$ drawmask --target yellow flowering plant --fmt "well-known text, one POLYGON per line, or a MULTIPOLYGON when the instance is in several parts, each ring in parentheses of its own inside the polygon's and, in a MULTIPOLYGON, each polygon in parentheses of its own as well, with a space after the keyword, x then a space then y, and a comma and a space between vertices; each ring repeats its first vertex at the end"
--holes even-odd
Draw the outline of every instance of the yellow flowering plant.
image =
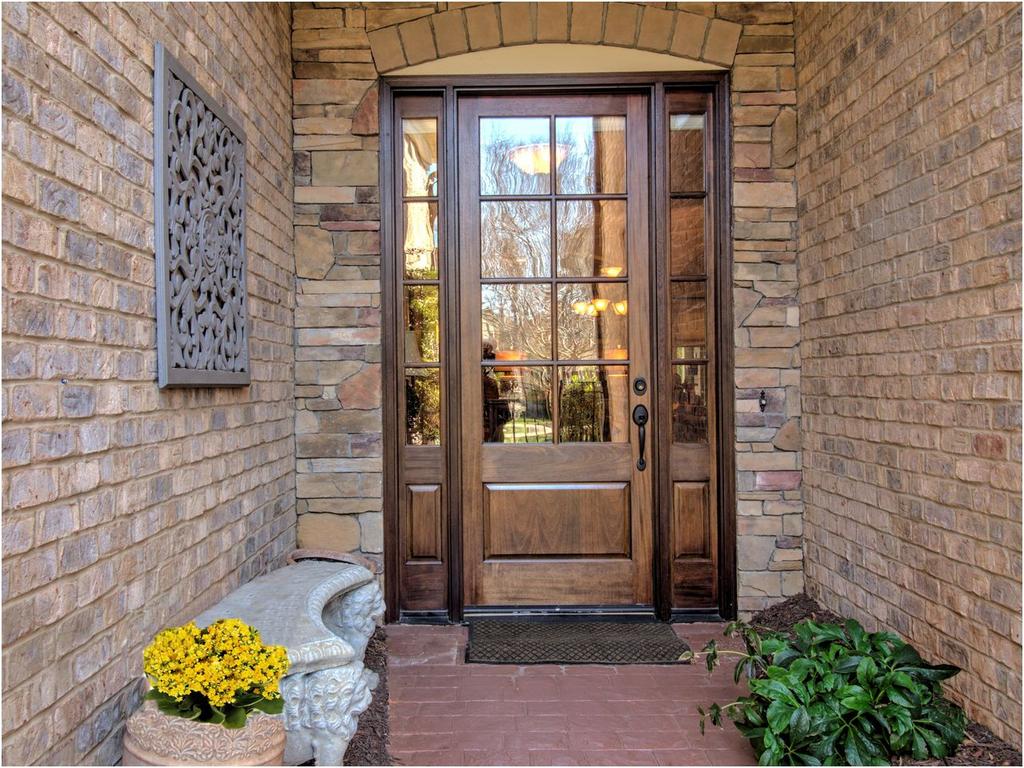
POLYGON ((146 698, 154 701, 164 714, 237 728, 244 727, 248 714, 255 709, 270 714, 280 714, 284 708, 278 684, 290 666, 284 646, 264 646, 257 630, 237 619, 221 619, 205 628, 198 628, 194 622, 161 631, 143 652, 144 670, 152 686, 146 698))

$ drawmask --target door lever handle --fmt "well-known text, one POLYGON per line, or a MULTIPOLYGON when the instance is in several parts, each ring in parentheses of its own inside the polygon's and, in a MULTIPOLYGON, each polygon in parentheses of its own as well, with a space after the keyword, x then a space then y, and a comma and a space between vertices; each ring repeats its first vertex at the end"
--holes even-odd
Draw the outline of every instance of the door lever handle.
POLYGON ((638 436, 639 440, 639 456, 636 467, 640 471, 644 471, 647 463, 645 457, 646 430, 646 426, 649 420, 649 413, 646 407, 642 404, 638 404, 632 411, 632 420, 638 426, 639 430, 638 436))

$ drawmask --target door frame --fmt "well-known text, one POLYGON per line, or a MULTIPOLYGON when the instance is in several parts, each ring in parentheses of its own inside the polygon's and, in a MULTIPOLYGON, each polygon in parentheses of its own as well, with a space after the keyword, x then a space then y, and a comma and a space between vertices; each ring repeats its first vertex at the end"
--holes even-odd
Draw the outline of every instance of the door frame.
MULTIPOLYGON (((442 425, 445 466, 441 513, 447 522, 445 541, 448 590, 446 609, 400 613, 399 462, 402 447, 398 398, 402 367, 397 359, 396 334, 401 315, 396 250, 399 240, 393 214, 401 163, 395 152, 394 120, 396 96, 427 95, 443 99, 439 129, 445 143, 437 149, 445 155, 444 167, 454 167, 457 149, 457 96, 463 93, 491 93, 497 95, 575 93, 628 91, 648 94, 650 153, 667 147, 666 93, 676 89, 697 89, 711 93, 714 108, 709 127, 713 150, 714 184, 706 196, 713 211, 713 242, 716 329, 714 345, 716 359, 715 400, 717 447, 716 465, 718 541, 718 610, 673 610, 669 540, 672 492, 670 475, 664 468, 671 440, 667 399, 659 394, 654 402, 651 468, 654 473, 653 581, 655 615, 662 620, 704 621, 736 617, 736 519, 732 221, 731 194, 732 167, 729 71, 508 76, 504 75, 380 77, 379 85, 381 248, 383 503, 386 621, 460 623, 463 619, 462 546, 462 513, 457 495, 447 490, 463 487, 458 458, 461 438, 455 418, 461 399, 461 381, 455 380, 442 397, 442 425)), ((667 311, 655 301, 667 282, 664 266, 668 250, 668 163, 654 161, 649 190, 652 328, 659 339, 667 332, 667 311)), ((447 246, 458 242, 457 175, 441 186, 440 243, 449 296, 458 291, 457 249, 447 246)), ((459 365, 458 343, 442 332, 442 356, 448 366, 459 365)), ((460 328, 457 301, 443 301, 442 327, 460 328)), ((652 371, 660 371, 665 357, 664 345, 652 344, 652 371)))

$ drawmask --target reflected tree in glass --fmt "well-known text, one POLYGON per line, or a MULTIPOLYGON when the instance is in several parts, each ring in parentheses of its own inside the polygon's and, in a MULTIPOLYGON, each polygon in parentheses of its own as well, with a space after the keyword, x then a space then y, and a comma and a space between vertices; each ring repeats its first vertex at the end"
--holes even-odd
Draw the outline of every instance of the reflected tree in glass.
POLYGON ((482 342, 491 344, 499 359, 551 360, 551 286, 541 284, 489 284, 481 286, 481 314, 482 342))
POLYGON ((623 442, 628 440, 628 369, 623 366, 561 366, 559 370, 559 442, 623 442))
POLYGON ((434 362, 439 361, 440 334, 439 323, 439 290, 437 286, 415 286, 405 286, 405 358, 407 363, 434 362))
POLYGON ((405 382, 406 443, 412 445, 440 445, 440 405, 441 395, 439 369, 406 369, 405 382))
POLYGON ((491 201, 481 203, 481 276, 486 277, 548 277, 551 272, 550 236, 550 207, 547 202, 525 201, 491 201))
POLYGON ((480 120, 480 195, 517 195, 548 194, 550 189, 551 153, 550 130, 550 118, 484 118, 480 120))
MULTIPOLYGON (((482 369, 483 411, 483 440, 489 443, 549 443, 553 441, 550 370, 547 366, 535 367, 485 365, 482 369)), ((488 351, 485 345, 484 360, 492 359, 488 351)))

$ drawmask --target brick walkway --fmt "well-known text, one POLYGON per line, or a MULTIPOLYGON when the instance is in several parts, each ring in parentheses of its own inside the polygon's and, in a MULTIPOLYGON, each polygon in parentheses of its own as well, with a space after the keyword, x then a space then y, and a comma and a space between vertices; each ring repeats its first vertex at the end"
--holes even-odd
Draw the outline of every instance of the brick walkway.
MULTIPOLYGON (((699 734, 696 704, 731 701, 739 691, 732 683, 730 663, 709 677, 703 665, 647 666, 514 666, 468 665, 463 662, 467 634, 464 627, 388 626, 391 752, 403 765, 754 765, 753 752, 730 723, 722 730, 709 726, 706 737, 699 734)), ((676 630, 698 651, 710 636, 722 637, 719 624, 676 625, 676 630)))

